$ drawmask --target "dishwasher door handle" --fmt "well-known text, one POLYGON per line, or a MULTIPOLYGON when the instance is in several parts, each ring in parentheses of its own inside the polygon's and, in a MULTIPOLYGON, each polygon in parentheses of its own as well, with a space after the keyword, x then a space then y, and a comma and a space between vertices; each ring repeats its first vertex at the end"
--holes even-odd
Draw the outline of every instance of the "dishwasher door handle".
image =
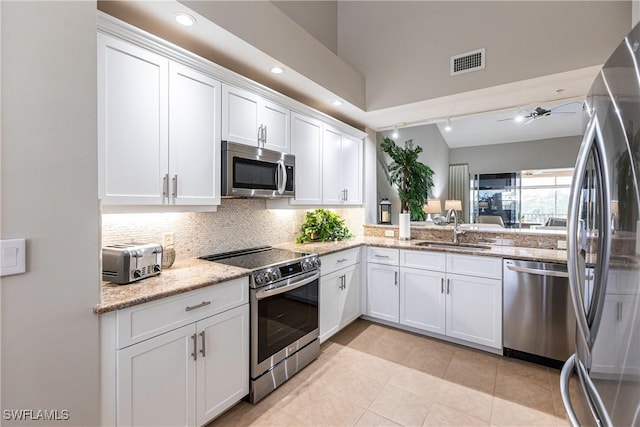
POLYGON ((520 267, 513 265, 507 265, 508 269, 515 272, 533 274, 543 276, 550 276, 557 277, 568 278, 569 276, 568 272, 557 271, 549 270, 536 269, 532 268, 520 267))
MULTIPOLYGON (((531 274, 543 276, 550 276, 554 277, 567 278, 569 277, 569 273, 560 271, 548 270, 536 269, 532 268, 520 267, 512 265, 507 265, 508 269, 515 272, 531 274)), ((591 275, 586 277, 586 280, 592 280, 593 276, 591 275)))

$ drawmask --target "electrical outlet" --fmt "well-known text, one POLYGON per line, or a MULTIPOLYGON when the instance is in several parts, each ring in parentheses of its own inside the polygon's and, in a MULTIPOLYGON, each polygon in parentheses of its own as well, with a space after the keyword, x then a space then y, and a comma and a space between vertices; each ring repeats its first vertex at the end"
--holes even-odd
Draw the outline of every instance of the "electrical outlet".
POLYGON ((164 233, 163 239, 164 241, 164 245, 165 247, 169 246, 173 246, 175 241, 174 238, 174 233, 172 232, 167 232, 169 233, 164 233))
POLYGON ((385 237, 394 237, 394 231, 392 230, 386 230, 384 231, 385 237))
POLYGON ((567 244, 566 240, 558 240, 557 243, 557 249, 567 249, 567 244))

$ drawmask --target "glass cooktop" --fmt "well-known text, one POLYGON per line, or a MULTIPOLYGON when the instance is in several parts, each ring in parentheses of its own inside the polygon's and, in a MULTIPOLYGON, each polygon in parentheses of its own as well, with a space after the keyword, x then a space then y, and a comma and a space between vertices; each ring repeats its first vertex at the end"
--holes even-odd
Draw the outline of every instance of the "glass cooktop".
POLYGON ((200 257, 200 259, 206 260, 243 268, 251 270, 255 270, 282 263, 286 263, 307 256, 307 253, 296 252, 267 246, 209 255, 200 257))

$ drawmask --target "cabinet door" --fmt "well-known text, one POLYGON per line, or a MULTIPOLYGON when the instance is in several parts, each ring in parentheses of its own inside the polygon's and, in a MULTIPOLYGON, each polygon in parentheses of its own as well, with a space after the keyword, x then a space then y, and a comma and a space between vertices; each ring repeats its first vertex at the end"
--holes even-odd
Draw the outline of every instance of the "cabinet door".
POLYGON ((343 160, 342 149, 342 134, 334 129, 324 126, 323 132, 322 149, 322 163, 323 167, 322 176, 322 200, 323 204, 339 204, 343 203, 344 194, 343 192, 344 188, 342 184, 342 164, 343 160))
POLYGON ((618 341, 620 333, 621 304, 623 304, 623 299, 621 295, 610 294, 606 294, 601 318, 600 322, 599 331, 607 331, 607 333, 598 333, 592 353, 592 372, 611 374, 619 373, 619 360, 620 350, 618 341))
POLYGON ((640 377, 640 357, 638 349, 640 349, 640 325, 639 320, 636 316, 638 300, 637 302, 638 295, 632 295, 628 294, 622 296, 622 300, 620 304, 620 333, 618 337, 618 342, 620 346, 620 352, 622 369, 622 373, 625 377, 634 378, 640 377))
POLYGON ((246 304, 197 322, 198 355, 197 366, 197 425, 203 425, 243 398, 248 393, 249 379, 249 306, 246 304))
POLYGON ((260 97, 252 93, 226 85, 222 85, 222 140, 230 141, 254 146, 258 146, 259 109, 259 105, 261 101, 260 97))
POLYGON ((342 186, 345 191, 345 197, 344 204, 355 205, 360 205, 363 201, 362 192, 363 194, 363 141, 354 138, 344 134, 342 141, 342 147, 341 154, 342 162, 341 166, 342 186))
POLYGON ((220 125, 220 83, 213 79, 192 69, 176 63, 170 63, 169 130, 169 155, 170 203, 180 205, 211 205, 220 203, 220 125))
POLYGON ((295 184, 295 198, 289 201, 292 204, 301 204, 316 205, 321 204, 322 200, 322 149, 321 145, 322 133, 322 124, 318 121, 303 116, 292 112, 291 117, 292 124, 291 127, 291 153, 295 155, 296 161, 295 184))
POLYGON ((117 351, 117 412, 118 426, 196 426, 196 364, 194 360, 196 328, 194 323, 117 351))
POLYGON ((396 323, 399 321, 399 269, 397 266, 369 263, 367 267, 367 314, 372 317, 396 323))
POLYGON ((290 140, 289 136, 290 126, 290 111, 282 106, 264 100, 261 104, 261 113, 260 122, 264 128, 266 140, 263 148, 282 152, 289 153, 290 149, 290 140))
POLYGON ((98 34, 98 150, 99 193, 103 203, 108 205, 139 204, 162 204, 164 200, 163 193, 163 179, 168 169, 168 60, 158 55, 103 34, 98 34))
POLYGON ((360 276, 361 266, 359 263, 344 270, 344 288, 340 290, 339 301, 339 307, 338 311, 340 316, 340 329, 357 319, 361 315, 360 306, 361 281, 360 276))
POLYGON ((409 268, 400 268, 400 324, 445 335, 445 306, 445 273, 409 268))
POLYGON ((502 348, 502 281, 498 280, 452 274, 447 274, 445 287, 446 297, 446 328, 448 336, 496 348, 502 348))
POLYGON ((321 343, 337 332, 339 328, 339 316, 338 312, 339 308, 338 296, 342 291, 341 289, 343 270, 339 270, 320 278, 320 297, 319 328, 319 335, 321 343))

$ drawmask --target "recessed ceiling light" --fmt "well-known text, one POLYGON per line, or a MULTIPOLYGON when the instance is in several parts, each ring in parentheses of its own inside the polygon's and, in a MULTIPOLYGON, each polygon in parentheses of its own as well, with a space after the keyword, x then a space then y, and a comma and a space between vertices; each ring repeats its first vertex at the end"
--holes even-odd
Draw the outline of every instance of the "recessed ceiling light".
POLYGON ((397 125, 394 125, 394 129, 392 134, 392 138, 398 138, 399 134, 398 133, 397 125))
POLYGON ((343 104, 343 101, 339 100, 336 100, 331 103, 335 106, 339 106, 343 104))
POLYGON ((279 66, 275 66, 270 69, 270 71, 271 73, 276 74, 280 74, 284 73, 284 68, 283 68, 279 66))
POLYGON ((450 132, 452 129, 450 119, 447 119, 447 123, 444 129, 446 132, 450 132))
POLYGON ((175 16, 175 20, 180 24, 184 26, 193 26, 196 22, 195 18, 192 17, 192 16, 185 13, 177 13, 175 16))

